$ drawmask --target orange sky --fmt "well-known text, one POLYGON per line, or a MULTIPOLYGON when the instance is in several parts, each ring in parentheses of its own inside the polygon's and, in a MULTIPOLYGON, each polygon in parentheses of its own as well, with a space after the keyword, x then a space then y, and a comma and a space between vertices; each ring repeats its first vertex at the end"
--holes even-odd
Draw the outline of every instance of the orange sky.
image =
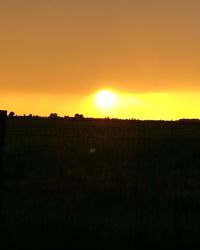
POLYGON ((184 116, 191 117, 200 117, 198 109, 200 101, 200 1, 196 0, 68 0, 0 0, 0 90, 0 107, 15 111, 19 113, 34 113, 46 115, 53 111, 62 114, 73 114, 79 112, 92 116, 105 116, 96 110, 91 111, 90 96, 102 88, 110 88, 119 92, 123 98, 130 96, 140 100, 143 105, 131 105, 124 99, 124 104, 107 115, 129 118, 135 115, 139 118, 172 119, 184 116))

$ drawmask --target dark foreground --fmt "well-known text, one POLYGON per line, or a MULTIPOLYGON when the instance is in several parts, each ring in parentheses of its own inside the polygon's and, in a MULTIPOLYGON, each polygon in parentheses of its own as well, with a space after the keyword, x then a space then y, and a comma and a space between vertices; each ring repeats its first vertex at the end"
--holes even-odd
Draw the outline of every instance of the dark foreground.
POLYGON ((2 179, 1 210, 1 235, 5 245, 4 249, 11 249, 34 248, 45 249, 56 248, 71 249, 86 245, 94 249, 111 249, 117 246, 124 249, 130 243, 132 247, 153 246, 165 247, 182 246, 190 247, 199 243, 200 203, 200 124, 196 123, 121 121, 103 120, 60 120, 13 118, 7 120, 7 128, 2 179))

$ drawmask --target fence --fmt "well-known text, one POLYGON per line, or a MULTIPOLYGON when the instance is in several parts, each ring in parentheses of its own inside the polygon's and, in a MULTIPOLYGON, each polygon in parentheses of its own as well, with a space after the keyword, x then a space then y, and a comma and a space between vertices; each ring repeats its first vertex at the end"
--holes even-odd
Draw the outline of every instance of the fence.
POLYGON ((21 170, 34 175, 34 168, 36 171, 44 171, 44 175, 50 172, 50 168, 54 172, 74 164, 84 165, 93 164, 98 164, 110 162, 109 165, 113 165, 117 162, 122 165, 131 162, 135 162, 135 166, 139 161, 145 168, 146 164, 159 165, 172 164, 176 164, 170 161, 180 161, 187 157, 192 159, 192 155, 198 157, 200 149, 199 143, 200 135, 200 124, 180 124, 173 122, 150 122, 112 121, 84 120, 62 119, 34 118, 13 117, 7 119, 7 127, 5 153, 6 171, 16 171, 17 176, 21 170))
MULTIPOLYGON (((52 223, 54 229, 60 229, 62 224, 64 237, 67 235, 66 228, 71 232, 74 228, 78 229, 83 228, 95 228, 98 236, 100 231, 103 235, 115 235, 117 225, 119 229, 119 237, 130 234, 131 239, 142 233, 156 240, 172 238, 179 232, 181 236, 181 241, 188 236, 188 232, 193 233, 192 229, 196 224, 195 232, 198 237, 199 225, 199 216, 193 216, 199 213, 199 199, 200 133, 200 124, 187 124, 150 122, 100 121, 88 121, 84 119, 80 121, 59 119, 42 119, 13 117, 7 119, 6 138, 4 154, 6 175, 2 203, 2 212, 4 219, 4 223, 8 229, 12 225, 14 229, 12 232, 18 233, 19 239, 25 239, 24 234, 27 230, 27 225, 38 225, 37 229, 49 227, 52 223), (24 231, 20 231, 24 224, 24 231), (56 176, 60 178, 50 178, 56 176)), ((77 232, 75 231, 75 239, 77 239, 77 232)), ((3 131, 5 136, 5 125, 3 131)))
POLYGON ((0 113, 0 179, 1 177, 2 170, 3 160, 4 151, 5 143, 5 137, 6 123, 7 111, 1 110, 0 113))

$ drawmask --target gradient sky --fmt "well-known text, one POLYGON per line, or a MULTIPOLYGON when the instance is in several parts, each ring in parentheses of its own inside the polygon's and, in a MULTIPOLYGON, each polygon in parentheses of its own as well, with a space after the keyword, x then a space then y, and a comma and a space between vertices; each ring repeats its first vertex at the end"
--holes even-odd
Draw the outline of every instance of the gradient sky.
POLYGON ((83 113, 87 116, 103 116, 107 115, 124 118, 133 117, 147 119, 174 119, 184 117, 193 118, 200 118, 200 61, 200 0, 78 0, 0 0, 0 109, 3 108, 15 111, 20 114, 27 113, 46 115, 52 112, 56 112, 62 115, 72 115, 78 112, 83 113), (92 97, 94 93, 105 88, 110 88, 120 93, 122 102, 110 113, 96 110, 92 105, 92 97))

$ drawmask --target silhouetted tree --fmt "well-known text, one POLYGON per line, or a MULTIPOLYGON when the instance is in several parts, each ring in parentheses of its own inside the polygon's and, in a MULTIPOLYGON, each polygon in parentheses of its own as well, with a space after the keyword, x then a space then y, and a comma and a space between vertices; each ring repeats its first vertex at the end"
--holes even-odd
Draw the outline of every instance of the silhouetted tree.
POLYGON ((81 114, 75 114, 74 118, 79 119, 84 119, 84 116, 81 114))
POLYGON ((15 114, 12 110, 9 114, 9 117, 14 117, 15 114))
POLYGON ((49 116, 49 118, 53 118, 54 119, 58 118, 58 114, 56 113, 51 113, 49 116))

